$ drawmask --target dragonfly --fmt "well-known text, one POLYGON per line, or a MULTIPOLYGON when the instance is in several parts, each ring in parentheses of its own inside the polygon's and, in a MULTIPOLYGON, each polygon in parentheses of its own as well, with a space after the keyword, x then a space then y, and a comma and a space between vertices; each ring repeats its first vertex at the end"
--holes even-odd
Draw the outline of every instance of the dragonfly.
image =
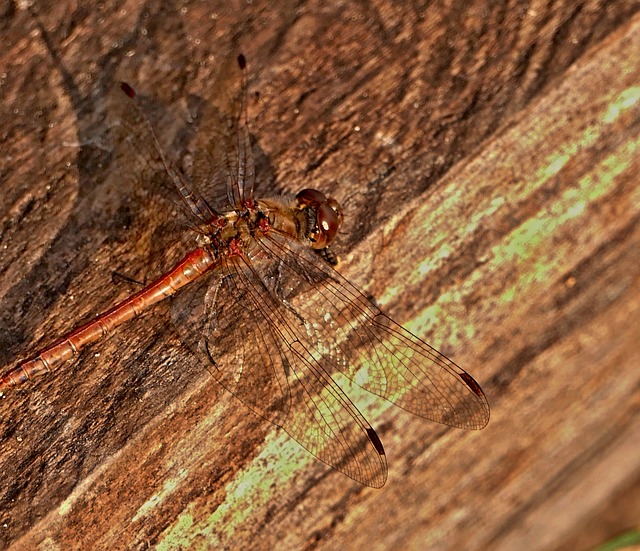
POLYGON ((77 358, 84 348, 109 335, 156 304, 171 297, 173 322, 179 335, 194 356, 191 361, 204 361, 213 377, 245 405, 280 428, 321 461, 365 486, 383 487, 389 475, 385 451, 379 436, 335 379, 341 375, 367 391, 421 417, 454 427, 480 430, 488 424, 490 412, 487 400, 478 382, 454 362, 387 316, 335 269, 336 261, 329 248, 334 242, 344 217, 339 202, 318 190, 305 187, 290 202, 279 198, 255 198, 256 169, 248 126, 246 60, 242 54, 237 59, 236 72, 242 74, 240 100, 234 112, 219 118, 215 139, 200 140, 201 151, 193 157, 192 170, 183 170, 170 161, 139 95, 128 83, 122 82, 119 91, 136 121, 132 134, 151 151, 187 215, 195 238, 192 250, 158 279, 7 371, 0 380, 1 394, 77 358))

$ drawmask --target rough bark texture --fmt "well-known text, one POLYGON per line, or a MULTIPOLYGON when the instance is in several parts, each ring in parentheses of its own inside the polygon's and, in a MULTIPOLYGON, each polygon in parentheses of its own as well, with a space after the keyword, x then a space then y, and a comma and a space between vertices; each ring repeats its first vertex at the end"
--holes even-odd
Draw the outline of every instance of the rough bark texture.
POLYGON ((206 100, 222 64, 242 50, 249 61, 249 114, 266 192, 293 192, 310 185, 333 195, 344 204, 347 219, 340 240, 340 271, 373 296, 393 317, 453 358, 481 382, 492 407, 492 421, 483 432, 465 432, 435 425, 360 395, 354 396, 386 444, 391 474, 383 490, 366 489, 322 465, 191 368, 161 306, 82 355, 81 360, 0 399, 0 546, 18 549, 159 548, 350 549, 585 549, 635 525, 640 517, 640 155, 640 19, 637 1, 553 2, 345 2, 329 7, 323 2, 187 2, 180 4, 129 1, 36 3, 31 13, 15 1, 2 4, 0 67, 0 184, 0 355, 8 367, 137 287, 112 274, 147 280, 146 250, 154 248, 138 236, 138 212, 126 179, 118 178, 104 137, 108 126, 106 90, 123 77, 170 109, 189 96, 206 100))

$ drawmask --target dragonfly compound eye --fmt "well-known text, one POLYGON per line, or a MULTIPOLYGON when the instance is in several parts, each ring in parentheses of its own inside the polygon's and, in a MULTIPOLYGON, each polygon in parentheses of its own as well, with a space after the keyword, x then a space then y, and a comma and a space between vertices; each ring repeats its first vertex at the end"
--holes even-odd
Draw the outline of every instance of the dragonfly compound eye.
POLYGON ((312 243, 313 249, 325 249, 335 238, 343 219, 342 211, 337 201, 332 198, 327 198, 324 194, 317 190, 307 188, 299 192, 296 197, 299 207, 307 212, 308 222, 307 236, 312 243))
POLYGON ((307 188, 300 191, 296 196, 297 203, 301 206, 310 206, 316 208, 321 204, 327 201, 327 197, 321 192, 317 190, 309 188, 307 188))
POLYGON ((317 212, 317 223, 318 233, 322 235, 323 247, 328 246, 335 238, 342 221, 342 213, 338 204, 335 200, 331 199, 318 207, 317 212), (331 205, 332 201, 336 205, 331 205))

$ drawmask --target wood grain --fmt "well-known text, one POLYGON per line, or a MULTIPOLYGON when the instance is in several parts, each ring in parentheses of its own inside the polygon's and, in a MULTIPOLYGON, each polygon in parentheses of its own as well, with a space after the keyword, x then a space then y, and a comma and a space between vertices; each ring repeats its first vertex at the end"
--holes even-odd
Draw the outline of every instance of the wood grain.
MULTIPOLYGON (((367 292, 396 319, 454 359, 480 381, 492 406, 492 421, 482 432, 465 432, 431 424, 350 389, 387 448, 391 476, 382 491, 363 488, 321 464, 265 422, 254 417, 189 363, 161 308, 136 321, 72 365, 0 399, 0 546, 9 548, 418 549, 587 549, 638 523, 640 496, 640 268, 640 199, 638 145, 640 122, 640 19, 637 2, 486 2, 407 4, 386 2, 325 4, 187 2, 181 7, 152 2, 60 3, 36 5, 30 12, 10 2, 2 10, 0 174, 4 199, 0 205, 0 355, 8 367, 136 288, 112 273, 143 280, 154 275, 142 260, 153 245, 137 238, 143 216, 113 164, 107 143, 109 86, 123 77, 176 113, 187 98, 207 99, 223 63, 241 50, 250 61, 250 118, 265 193, 289 193, 310 185, 333 195, 344 205, 347 219, 339 240, 340 271, 367 292)), ((161 130, 179 136, 176 119, 158 119, 161 130)))

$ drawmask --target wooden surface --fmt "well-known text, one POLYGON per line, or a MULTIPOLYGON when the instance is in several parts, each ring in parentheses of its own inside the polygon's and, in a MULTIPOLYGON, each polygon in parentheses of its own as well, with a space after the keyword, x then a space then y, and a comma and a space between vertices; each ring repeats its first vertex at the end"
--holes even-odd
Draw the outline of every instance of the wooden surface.
POLYGON ((509 2, 431 3, 410 9, 390 2, 325 4, 193 2, 170 8, 151 2, 36 4, 37 16, 10 2, 2 7, 0 203, 0 359, 9 366, 136 288, 113 273, 144 280, 149 268, 140 260, 149 245, 137 242, 137 210, 126 201, 130 191, 113 167, 107 143, 107 89, 124 77, 171 109, 188 96, 206 98, 222 61, 242 50, 249 60, 249 114, 266 192, 293 192, 310 185, 338 197, 348 217, 339 239, 340 271, 377 300, 393 317, 461 364, 482 384, 493 410, 489 427, 477 433, 438 426, 350 391, 385 443, 390 466, 389 483, 381 490, 366 489, 324 466, 190 367, 161 307, 85 353, 82 360, 0 399, 0 546, 16 549, 158 548, 349 549, 587 549, 638 523, 640 516, 640 185, 640 17, 637 2, 563 2, 509 2))

